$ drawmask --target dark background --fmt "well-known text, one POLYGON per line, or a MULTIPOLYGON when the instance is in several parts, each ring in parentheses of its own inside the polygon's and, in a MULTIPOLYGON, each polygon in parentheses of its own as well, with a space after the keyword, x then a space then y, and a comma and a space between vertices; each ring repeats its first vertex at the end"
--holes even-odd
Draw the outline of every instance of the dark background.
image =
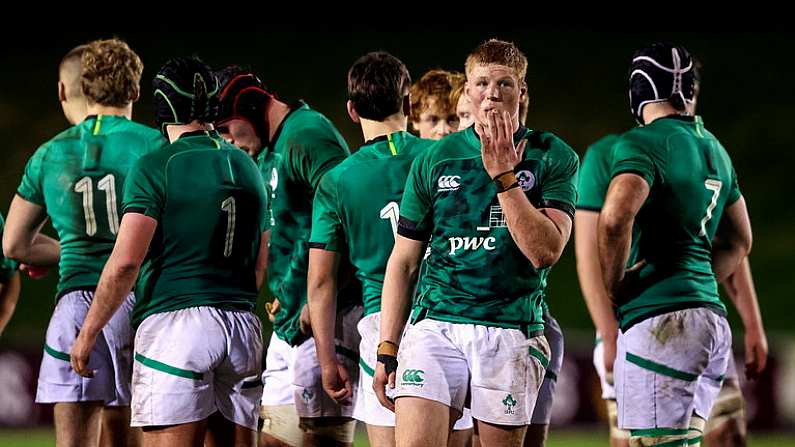
MULTIPOLYGON (((751 260, 765 322, 772 335, 794 335, 793 307, 795 236, 795 209, 790 190, 795 149, 793 95, 792 35, 772 33, 603 33, 569 30, 539 29, 485 29, 475 32, 440 31, 436 26, 403 31, 309 32, 290 27, 270 28, 268 32, 252 33, 103 32, 33 36, 16 35, 0 48, 0 131, 2 158, 0 164, 0 211, 5 215, 27 160, 39 145, 68 126, 56 98, 57 64, 69 49, 87 41, 115 36, 125 39, 145 62, 141 99, 135 107, 134 119, 153 125, 151 106, 151 80, 158 67, 171 56, 198 55, 216 69, 229 64, 248 65, 257 72, 266 84, 284 98, 303 99, 329 117, 338 127, 353 149, 362 142, 361 133, 345 114, 347 68, 359 56, 371 50, 386 50, 403 60, 416 80, 428 69, 441 68, 461 71, 468 52, 489 36, 515 41, 530 60, 527 78, 531 100, 528 126, 555 132, 582 155, 589 144, 607 133, 621 132, 635 125, 627 106, 626 75, 633 50, 659 39, 684 45, 703 62, 703 81, 698 111, 708 128, 717 135, 732 156, 751 215, 755 238, 751 260)), ((39 350, 54 303, 55 274, 42 281, 25 280, 17 312, 2 340, 0 346, 39 350)), ((548 299, 552 311, 566 331, 586 333, 592 329, 576 280, 572 243, 550 276, 548 299)), ((733 327, 741 327, 730 304, 733 327)))

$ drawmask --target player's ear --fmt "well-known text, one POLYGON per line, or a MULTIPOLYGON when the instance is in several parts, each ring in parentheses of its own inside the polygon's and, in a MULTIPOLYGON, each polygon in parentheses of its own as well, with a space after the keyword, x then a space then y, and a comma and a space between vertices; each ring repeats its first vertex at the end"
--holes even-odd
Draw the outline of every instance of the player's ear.
POLYGON ((354 123, 360 123, 361 119, 360 117, 356 111, 354 106, 351 100, 348 100, 346 104, 347 111, 349 116, 354 123))
POLYGON ((66 101, 66 97, 65 88, 66 90, 65 84, 61 81, 59 80, 57 84, 58 94, 58 98, 59 102, 63 102, 66 101))
POLYGON ((139 84, 136 88, 132 99, 131 102, 137 102, 140 97, 140 87, 139 84))

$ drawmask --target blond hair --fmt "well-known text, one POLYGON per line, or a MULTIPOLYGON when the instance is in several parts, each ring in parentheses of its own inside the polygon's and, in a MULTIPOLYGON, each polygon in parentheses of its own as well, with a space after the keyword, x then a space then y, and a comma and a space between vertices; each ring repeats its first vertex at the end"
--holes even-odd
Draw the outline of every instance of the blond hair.
POLYGON ((123 107, 137 99, 139 93, 141 76, 143 69, 143 64, 138 56, 124 41, 115 38, 111 39, 93 41, 86 45, 81 56, 81 90, 89 102, 112 107, 123 107))

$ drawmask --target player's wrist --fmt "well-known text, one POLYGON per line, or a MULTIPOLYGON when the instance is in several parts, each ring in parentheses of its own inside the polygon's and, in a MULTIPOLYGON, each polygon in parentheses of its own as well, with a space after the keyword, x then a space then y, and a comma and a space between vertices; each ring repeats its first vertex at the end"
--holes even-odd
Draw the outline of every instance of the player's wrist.
POLYGON ((385 340, 380 342, 377 349, 377 362, 383 364, 385 371, 388 376, 397 370, 398 362, 397 357, 398 345, 390 340, 385 340))
POLYGON ((377 355, 387 355, 397 357, 398 347, 396 343, 389 340, 383 340, 378 344, 377 349, 377 355))
POLYGON ((510 169, 499 173, 491 178, 495 186, 498 194, 518 187, 520 186, 512 169, 510 169))

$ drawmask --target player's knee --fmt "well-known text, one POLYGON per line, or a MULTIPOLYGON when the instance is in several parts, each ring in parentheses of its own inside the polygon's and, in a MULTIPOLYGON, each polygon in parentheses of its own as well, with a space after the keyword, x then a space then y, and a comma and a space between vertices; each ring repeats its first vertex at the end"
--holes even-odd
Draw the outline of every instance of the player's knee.
POLYGON ((694 414, 691 418, 690 426, 687 433, 687 445, 692 446, 699 447, 703 438, 704 429, 707 422, 702 418, 694 414))
POLYGON ((740 392, 737 389, 736 392, 721 394, 713 407, 709 420, 706 424, 704 432, 710 446, 742 446, 746 445, 746 429, 744 405, 744 401, 740 392))
POLYGON ((306 435, 308 435, 318 441, 322 445, 328 445, 327 442, 332 442, 336 445, 352 445, 354 438, 356 421, 350 418, 336 417, 325 417, 321 418, 301 418, 300 427, 306 435))
POLYGON ((690 425, 687 429, 664 428, 660 428, 645 430, 630 430, 630 439, 629 443, 630 447, 652 447, 656 446, 677 447, 699 447, 702 439, 705 422, 703 418, 693 415, 690 425))
POLYGON ((303 447, 303 432, 300 427, 299 419, 294 405, 275 405, 273 406, 262 406, 260 409, 261 423, 260 447, 303 447))
POLYGON ((607 400, 606 403, 608 420, 610 431, 610 438, 619 442, 629 441, 630 435, 629 431, 618 428, 618 417, 617 402, 614 400, 607 400))

